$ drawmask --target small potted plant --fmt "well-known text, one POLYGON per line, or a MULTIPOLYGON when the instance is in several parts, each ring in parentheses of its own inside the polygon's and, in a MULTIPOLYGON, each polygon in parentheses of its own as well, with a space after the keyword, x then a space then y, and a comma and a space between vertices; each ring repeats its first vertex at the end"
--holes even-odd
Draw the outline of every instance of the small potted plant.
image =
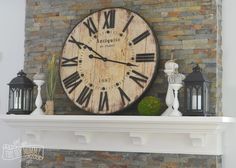
POLYGON ((47 100, 45 106, 45 110, 46 114, 51 115, 55 114, 54 113, 54 96, 56 87, 57 75, 57 58, 54 54, 49 60, 47 70, 47 75, 46 86, 47 100))

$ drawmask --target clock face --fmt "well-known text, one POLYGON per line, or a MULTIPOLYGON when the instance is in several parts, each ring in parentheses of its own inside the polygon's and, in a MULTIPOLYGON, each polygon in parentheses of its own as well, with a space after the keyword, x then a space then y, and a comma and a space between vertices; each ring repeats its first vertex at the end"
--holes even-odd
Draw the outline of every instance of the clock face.
POLYGON ((157 63, 159 57, 157 43, 154 33, 146 22, 137 14, 126 9, 120 8, 110 8, 101 10, 90 15, 77 24, 69 35, 65 42, 60 60, 60 75, 62 85, 69 99, 73 101, 76 106, 86 111, 98 114, 107 114, 116 112, 124 109, 137 100, 144 92, 152 81, 157 68, 157 63))

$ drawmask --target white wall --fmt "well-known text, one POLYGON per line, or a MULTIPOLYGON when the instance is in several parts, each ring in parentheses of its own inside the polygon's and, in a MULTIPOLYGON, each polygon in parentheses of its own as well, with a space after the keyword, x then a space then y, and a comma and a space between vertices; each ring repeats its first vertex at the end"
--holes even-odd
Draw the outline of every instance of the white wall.
MULTIPOLYGON (((236 9, 235 11, 236 1, 234 0, 223 0, 223 52, 224 50, 223 57, 223 108, 223 112, 225 116, 231 116, 236 117, 236 112, 235 108, 236 100, 236 20, 235 22, 236 14, 236 9)), ((225 146, 225 155, 224 162, 225 168, 235 168, 236 166, 236 158, 235 160, 236 152, 236 125, 232 125, 230 130, 226 133, 225 146)))
MULTIPOLYGON (((15 77, 17 72, 23 67, 24 51, 24 31, 25 9, 25 0, 0 0, 0 78, 1 76, 0 85, 0 113, 4 113, 7 111, 8 89, 7 83, 14 77, 15 77)), ((235 11, 236 1, 234 0, 223 0, 223 51, 224 49, 223 64, 224 69, 223 76, 223 111, 226 116, 232 116, 236 117, 236 112, 234 108, 236 92, 236 20, 235 22, 236 14, 236 9, 235 11)), ((227 168, 236 168, 236 161, 235 157, 236 151, 236 125, 231 130, 226 136, 225 150, 224 167, 227 168)), ((19 132, 11 129, 6 126, 0 120, 0 149, 2 149, 2 144, 6 143, 11 144, 19 137, 19 132)), ((16 160, 14 161, 4 161, 0 158, 0 168, 15 168, 20 167, 20 162, 16 160)))
MULTIPOLYGON (((8 109, 8 86, 6 85, 12 78, 16 76, 16 74, 19 70, 23 68, 24 52, 24 33, 25 11, 25 0, 0 0, 0 114, 5 114, 8 109)), ((19 131, 11 129, 5 125, 0 120, 0 168, 16 168, 20 167, 20 160, 8 161, 4 161, 1 156, 2 154, 2 144, 11 144, 19 138, 19 131)))

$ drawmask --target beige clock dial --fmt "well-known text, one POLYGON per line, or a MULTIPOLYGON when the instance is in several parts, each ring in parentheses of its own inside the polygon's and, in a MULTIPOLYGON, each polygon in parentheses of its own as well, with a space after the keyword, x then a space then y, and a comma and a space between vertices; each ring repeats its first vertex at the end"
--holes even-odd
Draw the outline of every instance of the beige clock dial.
POLYGON ((129 10, 122 8, 107 8, 91 14, 78 23, 69 35, 65 42, 60 60, 60 76, 62 85, 69 99, 78 107, 86 111, 98 114, 107 114, 116 112, 124 109, 136 101, 146 90, 150 84, 156 72, 158 59, 158 45, 154 33, 144 19, 137 14, 129 10))

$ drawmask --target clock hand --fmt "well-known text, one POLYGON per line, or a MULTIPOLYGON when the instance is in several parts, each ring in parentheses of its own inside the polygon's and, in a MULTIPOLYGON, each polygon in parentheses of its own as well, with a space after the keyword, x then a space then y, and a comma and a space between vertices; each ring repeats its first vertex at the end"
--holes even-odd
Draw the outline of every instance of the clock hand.
POLYGON ((102 59, 104 60, 106 58, 104 57, 98 53, 89 46, 88 45, 75 40, 75 39, 72 35, 71 38, 73 40, 69 40, 69 42, 74 43, 81 49, 81 48, 80 44, 81 45, 85 46, 83 47, 86 48, 90 51, 91 51, 97 55, 102 59))
POLYGON ((85 44, 86 49, 87 48, 98 56, 100 56, 98 57, 104 61, 106 61, 106 58, 101 55, 94 50, 92 48, 85 44))
POLYGON ((98 56, 100 57, 93 56, 91 53, 89 56, 89 58, 101 59, 102 60, 105 62, 107 61, 116 63, 125 65, 130 66, 138 66, 130 63, 129 63, 117 61, 108 59, 105 57, 104 57, 98 53, 89 46, 85 44, 75 40, 76 39, 72 36, 71 35, 71 39, 73 39, 68 41, 74 43, 81 49, 81 46, 79 45, 83 45, 86 49, 87 48, 98 56))
POLYGON ((112 62, 120 64, 123 64, 129 66, 137 66, 137 65, 129 63, 128 61, 128 63, 114 60, 108 59, 105 61, 112 62))
POLYGON ((90 54, 89 57, 91 60, 93 58, 103 60, 104 62, 108 59, 104 57, 103 58, 94 56, 95 55, 90 54))
POLYGON ((97 57, 91 54, 90 53, 89 58, 91 58, 100 59, 104 61, 104 62, 109 61, 107 62, 112 62, 125 65, 130 66, 137 66, 137 65, 129 63, 118 61, 112 60, 110 59, 97 57))

